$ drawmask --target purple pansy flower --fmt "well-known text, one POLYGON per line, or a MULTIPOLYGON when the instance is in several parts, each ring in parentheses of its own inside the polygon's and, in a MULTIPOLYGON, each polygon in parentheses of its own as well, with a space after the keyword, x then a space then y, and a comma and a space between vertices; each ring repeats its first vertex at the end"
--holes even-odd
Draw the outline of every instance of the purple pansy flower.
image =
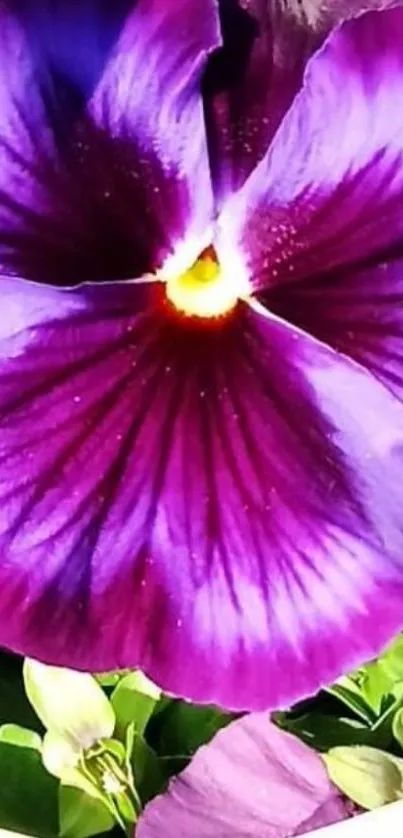
POLYGON ((264 714, 252 714, 232 724, 217 735, 210 744, 200 749, 187 769, 171 782, 168 792, 149 804, 139 822, 136 832, 137 838, 200 838, 289 838, 344 819, 354 814, 354 806, 340 795, 329 779, 320 756, 295 737, 276 728, 264 714))
POLYGON ((97 32, 112 27, 83 25, 94 4, 2 4, 0 14, 0 555, 0 642, 9 648, 52 663, 93 670, 139 665, 167 691, 240 709, 284 705, 311 692, 380 649, 403 624, 403 362, 403 109, 403 9, 369 13, 338 28, 308 65, 299 91, 310 35, 269 17, 258 19, 234 3, 223 4, 221 24, 215 0, 140 0, 117 4, 123 15, 112 44, 100 44, 97 32), (223 52, 222 35, 232 35, 223 52))

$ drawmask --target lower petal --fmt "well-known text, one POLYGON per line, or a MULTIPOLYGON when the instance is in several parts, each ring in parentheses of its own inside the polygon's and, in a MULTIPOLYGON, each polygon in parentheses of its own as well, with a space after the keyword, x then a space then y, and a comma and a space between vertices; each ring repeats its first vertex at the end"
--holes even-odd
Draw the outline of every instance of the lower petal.
POLYGON ((216 736, 210 744, 200 749, 187 769, 171 783, 168 791, 148 805, 138 825, 138 838, 158 838, 162 834, 167 838, 218 838, 287 838, 348 818, 348 807, 329 780, 320 756, 294 737, 276 728, 267 715, 254 714, 237 721, 216 736))
POLYGON ((137 665, 164 689, 198 701, 210 701, 238 709, 286 706, 375 654, 403 624, 402 501, 403 410, 385 387, 355 364, 279 320, 241 306, 232 319, 207 329, 169 315, 159 284, 134 283, 60 291, 6 281, 3 298, 9 317, 0 326, 0 644, 47 662, 98 671, 137 665))

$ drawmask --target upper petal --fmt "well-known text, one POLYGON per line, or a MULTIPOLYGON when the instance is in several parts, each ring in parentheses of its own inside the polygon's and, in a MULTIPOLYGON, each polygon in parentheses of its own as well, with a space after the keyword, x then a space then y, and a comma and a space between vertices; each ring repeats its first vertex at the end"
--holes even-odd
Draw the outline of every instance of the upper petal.
MULTIPOLYGON (((215 0, 191 0, 176 0, 172 5, 164 0, 139 0, 128 21, 102 80, 90 104, 90 111, 96 123, 113 136, 132 141, 138 146, 140 157, 144 155, 142 176, 149 185, 149 202, 156 201, 162 211, 164 206, 163 184, 153 166, 153 155, 157 158, 163 177, 174 177, 178 183, 178 204, 190 203, 191 209, 190 217, 175 230, 172 208, 167 210, 167 221, 171 226, 172 245, 177 245, 184 236, 189 239, 203 237, 212 219, 212 198, 202 100, 200 88, 203 73, 206 68, 207 58, 221 43, 218 10, 215 0)), ((197 258, 200 244, 196 241, 193 258, 197 258)), ((180 216, 180 205, 176 210, 180 216)))
POLYGON ((303 23, 320 31, 327 30, 341 21, 361 14, 366 11, 383 9, 397 5, 398 0, 284 0, 285 4, 289 11, 289 14, 292 14, 303 23))
POLYGON ((256 288, 267 289, 279 283, 292 283, 340 266, 355 266, 361 262, 376 264, 387 259, 390 251, 401 244, 403 229, 402 195, 403 185, 403 113, 400 106, 403 75, 403 56, 400 45, 403 34, 403 9, 398 8, 380 12, 371 12, 345 24, 333 33, 321 51, 310 61, 305 76, 304 86, 283 122, 269 151, 243 188, 225 207, 222 218, 222 237, 225 242, 239 241, 256 288))
POLYGON ((205 112, 209 143, 209 151, 216 201, 219 207, 226 198, 240 187, 265 154, 270 141, 302 82, 304 66, 318 39, 312 31, 302 25, 275 0, 222 0, 220 5, 223 46, 210 61, 204 85, 205 112))
MULTIPOLYGON (((192 15, 184 1, 169 5, 159 0, 137 2, 118 29, 109 27, 118 39, 104 55, 102 79, 97 50, 91 51, 92 34, 85 50, 81 36, 89 17, 87 1, 80 5, 81 13, 43 12, 43 3, 38 0, 31 10, 14 18, 7 13, 5 30, 0 37, 0 89, 8 87, 0 121, 0 151, 3 161, 0 176, 0 265, 4 271, 49 284, 72 285, 87 280, 127 279, 157 269, 179 244, 197 250, 212 218, 212 203, 200 86, 206 58, 219 40, 217 13, 214 1, 192 3, 192 15), (53 68, 53 41, 41 33, 51 30, 42 22, 53 18, 55 39, 77 40, 75 64, 63 59, 64 49, 55 50, 58 57, 53 68), (71 108, 71 91, 76 92, 80 107, 71 108), (93 53, 97 72, 87 70, 93 53), (35 25, 40 35, 34 39, 35 25)), ((101 43, 107 14, 95 16, 94 28, 101 43)))
POLYGON ((212 742, 198 751, 189 767, 172 782, 167 792, 148 805, 137 827, 139 838, 158 838, 162 833, 168 838, 258 838, 286 838, 347 818, 349 809, 330 782, 319 755, 294 737, 276 728, 265 715, 256 714, 244 717, 216 735, 212 742))
POLYGON ((3 226, 17 210, 29 209, 34 198, 37 169, 35 162, 39 149, 51 155, 68 135, 99 80, 111 48, 118 35, 124 19, 133 0, 118 0, 108 7, 100 0, 83 0, 79 3, 48 3, 44 0, 35 0, 29 4, 8 0, 0 5, 0 91, 1 101, 0 124, 0 218, 3 226))
POLYGON ((0 322, 0 644, 48 662, 96 671, 139 665, 160 687, 194 699, 239 708, 288 705, 376 653, 402 626, 403 567, 402 484, 403 409, 380 383, 350 361, 272 317, 240 307, 232 319, 208 329, 171 317, 158 284, 128 283, 81 288, 70 292, 3 280, 3 301, 9 316, 0 322))

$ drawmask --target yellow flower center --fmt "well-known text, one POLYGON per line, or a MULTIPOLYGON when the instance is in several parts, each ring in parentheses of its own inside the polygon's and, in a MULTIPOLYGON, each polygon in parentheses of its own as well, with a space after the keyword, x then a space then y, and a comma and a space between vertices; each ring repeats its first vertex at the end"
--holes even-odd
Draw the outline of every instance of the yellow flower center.
POLYGON ((239 299, 239 288, 233 277, 222 270, 218 262, 213 248, 209 247, 201 255, 193 265, 182 274, 170 276, 166 281, 166 294, 168 299, 178 312, 189 317, 212 318, 219 318, 229 313, 236 306, 239 299))

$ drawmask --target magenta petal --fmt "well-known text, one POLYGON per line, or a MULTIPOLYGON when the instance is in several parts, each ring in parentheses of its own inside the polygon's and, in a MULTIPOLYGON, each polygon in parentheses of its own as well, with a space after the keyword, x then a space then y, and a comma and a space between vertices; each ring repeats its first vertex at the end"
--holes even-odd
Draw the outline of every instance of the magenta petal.
POLYGON ((210 149, 210 158, 217 203, 221 204, 225 198, 241 186, 267 150, 268 145, 301 84, 305 64, 318 39, 306 26, 300 26, 293 15, 285 13, 276 0, 248 0, 244 2, 224 0, 220 5, 223 39, 223 48, 211 60, 205 82, 205 107, 210 149))
POLYGON ((133 283, 87 287, 68 292, 3 279, 2 303, 7 314, 0 326, 0 644, 47 661, 95 671, 138 665, 165 689, 190 698, 242 709, 285 706, 374 654, 402 627, 403 566, 402 483, 403 410, 385 387, 349 361, 283 323, 243 308, 220 328, 203 330, 172 319, 159 298, 155 284, 133 283))
POLYGON ((329 780, 320 756, 294 737, 276 728, 263 713, 243 717, 215 736, 212 742, 198 751, 189 767, 177 778, 172 781, 167 793, 159 797, 147 806, 137 828, 138 838, 215 838, 289 838, 349 817, 349 809, 329 780))
POLYGON ((242 191, 229 202, 222 216, 222 237, 233 245, 235 239, 242 248, 256 287, 268 289, 274 285, 292 283, 311 275, 368 262, 376 264, 393 257, 393 248, 400 248, 403 232, 403 112, 400 106, 403 80, 403 53, 400 46, 403 36, 403 8, 397 8, 382 12, 372 12, 345 24, 335 32, 308 65, 304 87, 283 122, 267 155, 251 176, 242 191))

